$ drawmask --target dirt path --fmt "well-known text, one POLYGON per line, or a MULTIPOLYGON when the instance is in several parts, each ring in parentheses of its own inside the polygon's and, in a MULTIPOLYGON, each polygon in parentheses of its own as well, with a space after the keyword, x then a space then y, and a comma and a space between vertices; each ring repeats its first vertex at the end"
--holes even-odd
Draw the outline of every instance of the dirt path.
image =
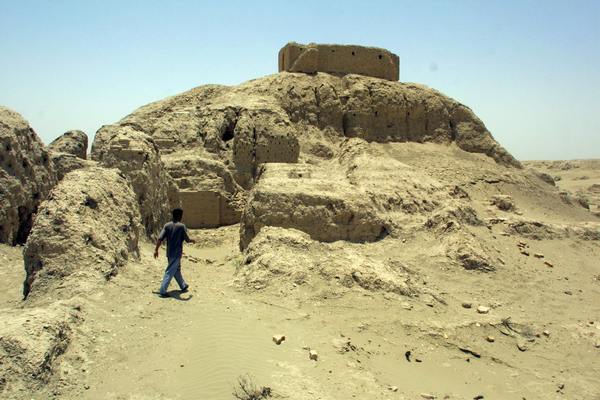
MULTIPOLYGON (((215 246, 188 248, 184 266, 184 275, 192 287, 188 294, 173 292, 174 298, 161 299, 154 294, 162 275, 163 261, 152 260, 152 245, 144 244, 140 263, 131 265, 102 290, 93 295, 87 309, 83 335, 92 338, 79 353, 88 354, 78 387, 60 397, 75 399, 229 399, 239 376, 249 373, 257 384, 271 387, 281 398, 304 399, 410 399, 433 393, 437 398, 470 399, 482 394, 487 399, 558 399, 557 385, 567 383, 571 388, 586 384, 592 369, 582 378, 578 361, 594 348, 566 337, 570 310, 556 308, 557 316, 564 324, 552 329, 552 338, 538 337, 525 353, 517 349, 517 337, 501 335, 502 317, 509 308, 517 324, 549 318, 531 315, 531 308, 540 307, 538 302, 530 304, 522 298, 510 298, 517 292, 523 293, 523 287, 504 294, 510 303, 505 311, 484 315, 462 308, 454 298, 448 306, 428 307, 421 302, 394 295, 358 291, 332 297, 325 287, 322 292, 275 297, 259 292, 242 293, 230 283, 239 260, 237 253, 237 227, 214 231, 196 232, 195 235, 216 235, 215 246), (288 338, 279 347, 271 341, 273 334, 285 334, 288 338), (566 358, 552 349, 570 346, 572 356, 566 358), (319 352, 319 361, 309 360, 307 347, 319 352), (495 343, 486 342, 486 336, 495 336, 495 343)), ((491 293, 474 289, 469 293, 468 286, 488 286, 491 276, 475 275, 475 279, 455 284, 465 289, 465 296, 488 298, 502 295, 493 288, 491 293)), ((537 288, 557 279, 551 276, 542 276, 539 282, 531 282, 537 288)))
POLYGON ((234 264, 231 258, 231 250, 235 249, 235 243, 227 242, 221 246, 206 248, 188 246, 183 264, 184 276, 192 288, 188 293, 180 294, 174 281, 170 287, 173 297, 163 300, 155 294, 162 276, 162 258, 157 261, 151 258, 152 246, 146 244, 142 251, 142 262, 119 275, 110 287, 93 296, 90 318, 95 322, 86 326, 89 331, 98 333, 89 348, 90 360, 89 390, 82 392, 83 398, 126 398, 134 392, 141 398, 230 398, 234 384, 240 375, 252 373, 258 381, 267 381, 269 375, 263 365, 265 359, 272 359, 282 352, 271 341, 273 327, 262 319, 270 320, 269 310, 259 309, 254 304, 248 305, 233 297, 227 283, 231 280, 234 264))

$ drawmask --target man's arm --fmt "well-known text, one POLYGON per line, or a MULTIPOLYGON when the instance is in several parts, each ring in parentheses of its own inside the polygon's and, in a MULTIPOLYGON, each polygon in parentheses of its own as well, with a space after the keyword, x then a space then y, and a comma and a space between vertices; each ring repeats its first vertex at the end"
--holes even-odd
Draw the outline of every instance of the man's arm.
POLYGON ((189 237, 187 227, 185 229, 185 235, 184 239, 186 242, 187 243, 195 243, 197 242, 193 239, 192 239, 189 237))
POLYGON ((154 254, 154 258, 158 258, 158 252, 163 241, 165 240, 167 232, 166 233, 168 224, 165 224, 159 235, 157 240, 155 249, 154 254))
POLYGON ((154 253, 154 258, 158 258, 159 254, 159 250, 163 240, 159 239, 158 239, 156 243, 156 245, 154 253))

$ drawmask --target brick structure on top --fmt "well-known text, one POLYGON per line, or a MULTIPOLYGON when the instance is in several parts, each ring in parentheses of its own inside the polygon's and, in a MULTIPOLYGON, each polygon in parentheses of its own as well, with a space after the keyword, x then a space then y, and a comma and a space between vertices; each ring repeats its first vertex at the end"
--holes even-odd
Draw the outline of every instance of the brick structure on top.
POLYGON ((357 74, 394 81, 399 81, 399 56, 386 50, 379 48, 350 45, 311 44, 305 45, 291 42, 285 45, 279 52, 279 71, 310 73, 323 72, 336 75, 357 74))

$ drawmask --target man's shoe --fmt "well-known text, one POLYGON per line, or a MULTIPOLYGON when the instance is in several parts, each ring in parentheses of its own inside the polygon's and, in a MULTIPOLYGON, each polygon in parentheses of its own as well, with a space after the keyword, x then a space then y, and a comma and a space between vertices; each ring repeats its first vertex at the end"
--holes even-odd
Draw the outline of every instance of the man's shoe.
POLYGON ((159 297, 163 298, 167 298, 171 296, 167 293, 159 293, 159 297))
POLYGON ((181 290, 182 293, 184 293, 188 292, 190 286, 188 285, 190 284, 187 285, 182 289, 181 290))

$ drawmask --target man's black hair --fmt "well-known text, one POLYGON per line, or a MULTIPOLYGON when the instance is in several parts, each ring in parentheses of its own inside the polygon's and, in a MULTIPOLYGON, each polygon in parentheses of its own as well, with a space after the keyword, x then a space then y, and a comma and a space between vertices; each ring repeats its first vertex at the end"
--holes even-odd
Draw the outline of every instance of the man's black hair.
POLYGON ((183 214, 183 210, 179 208, 175 208, 172 212, 173 221, 176 222, 180 222, 182 219, 183 214))

